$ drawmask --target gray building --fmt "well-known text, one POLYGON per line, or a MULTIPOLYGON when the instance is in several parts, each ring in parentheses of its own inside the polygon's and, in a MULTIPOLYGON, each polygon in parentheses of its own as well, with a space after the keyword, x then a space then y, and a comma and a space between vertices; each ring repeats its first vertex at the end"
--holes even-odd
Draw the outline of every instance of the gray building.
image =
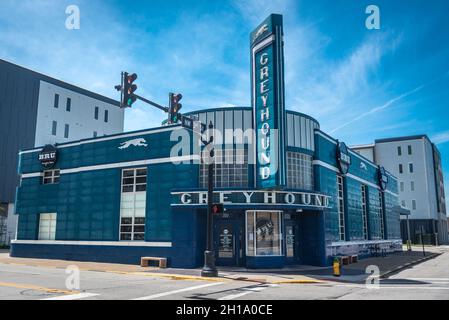
MULTIPOLYGON (((398 178, 399 200, 401 206, 410 210, 410 232, 412 242, 419 243, 421 231, 424 230, 424 240, 428 243, 448 243, 448 233, 443 174, 440 153, 437 148, 426 135, 411 136, 375 140, 375 144, 353 146, 352 149, 367 158, 384 167, 398 178)), ((403 239, 407 240, 407 228, 404 216, 400 226, 403 239)))
POLYGON ((16 188, 19 182, 17 171, 19 150, 49 144, 54 144, 98 136, 123 132, 124 118, 124 111, 119 108, 119 102, 78 87, 0 59, 0 188, 0 213, 3 221, 7 221, 7 228, 3 227, 0 231, 0 243, 7 243, 15 236, 16 220, 14 213, 14 204, 16 188))

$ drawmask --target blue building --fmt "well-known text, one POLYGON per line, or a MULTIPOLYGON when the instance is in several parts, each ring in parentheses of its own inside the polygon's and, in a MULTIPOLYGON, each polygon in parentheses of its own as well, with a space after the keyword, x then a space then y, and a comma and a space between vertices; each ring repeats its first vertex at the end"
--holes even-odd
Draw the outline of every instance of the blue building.
MULTIPOLYGON (((272 14, 251 34, 252 106, 201 110, 188 114, 193 120, 214 125, 215 170, 214 175, 214 203, 223 203, 225 211, 214 215, 213 222, 214 247, 217 265, 276 268, 296 264, 329 265, 334 256, 353 254, 368 256, 373 246, 389 252, 401 250, 399 214, 396 209, 398 200, 397 179, 387 171, 349 149, 346 145, 321 131, 318 121, 305 114, 284 110, 282 16, 272 14)), ((17 191, 16 211, 19 216, 18 235, 11 247, 11 256, 128 263, 138 263, 142 256, 168 257, 169 266, 190 268, 202 265, 206 241, 207 169, 206 161, 208 152, 201 147, 199 134, 183 128, 179 123, 151 129, 76 141, 21 151, 19 155, 20 186, 17 191)))

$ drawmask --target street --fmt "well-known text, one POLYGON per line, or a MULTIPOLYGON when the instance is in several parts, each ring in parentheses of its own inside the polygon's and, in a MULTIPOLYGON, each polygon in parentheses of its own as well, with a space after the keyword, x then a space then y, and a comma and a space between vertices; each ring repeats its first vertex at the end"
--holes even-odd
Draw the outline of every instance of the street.
POLYGON ((93 299, 108 300, 120 299, 126 300, 271 300, 348 299, 352 300, 371 299, 416 299, 445 300, 449 299, 449 250, 441 255, 398 273, 387 279, 380 280, 379 288, 369 288, 363 283, 346 283, 334 281, 325 281, 320 283, 300 284, 276 284, 224 279, 194 280, 172 280, 152 274, 120 273, 101 272, 84 270, 80 271, 80 289, 67 289, 66 283, 69 276, 64 268, 56 268, 0 263, 0 299, 35 300, 47 299, 66 300, 89 300, 93 299))

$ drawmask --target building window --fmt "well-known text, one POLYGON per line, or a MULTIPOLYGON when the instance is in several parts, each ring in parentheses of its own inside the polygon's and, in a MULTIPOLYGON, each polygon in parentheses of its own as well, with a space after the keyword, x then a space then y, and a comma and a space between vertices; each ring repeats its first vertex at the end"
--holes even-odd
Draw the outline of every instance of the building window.
POLYGON ((60 175, 60 170, 58 169, 54 169, 56 170, 45 170, 43 173, 43 178, 42 183, 45 184, 54 184, 59 183, 60 175))
POLYGON ((410 186, 411 191, 415 191, 415 185, 414 181, 411 181, 410 186))
POLYGON ((64 137, 65 138, 69 138, 69 125, 67 124, 65 124, 64 137))
POLYGON ((412 149, 411 145, 408 145, 408 155, 412 155, 412 149))
POLYGON ((57 123, 58 122, 54 121, 52 123, 52 135, 56 136, 57 132, 57 123))
POLYGON ((55 213, 41 213, 39 216, 39 227, 38 240, 55 240, 56 228, 57 214, 55 213))
POLYGON ((337 189, 338 191, 337 198, 339 225, 339 237, 340 241, 345 241, 346 237, 345 236, 345 229, 344 208, 344 184, 343 177, 339 175, 337 175, 337 189))
POLYGON ((413 173, 413 163, 410 163, 408 164, 409 168, 409 173, 413 173))
POLYGON ((400 191, 403 192, 404 192, 404 182, 400 182, 400 191))
POLYGON ((59 94, 55 94, 54 101, 54 108, 58 108, 59 106, 59 94))
POLYGON ((104 122, 108 122, 108 110, 105 110, 104 115, 104 122))
POLYGON ((406 207, 406 203, 405 200, 402 200, 401 202, 401 206, 405 208, 406 207))
POLYGON ((379 196, 380 214, 380 225, 381 239, 385 239, 385 235, 384 216, 384 207, 383 194, 380 190, 379 192, 379 196))
POLYGON ((278 256, 282 255, 282 248, 281 219, 282 212, 278 211, 246 211, 246 231, 247 239, 246 252, 247 256, 278 256))
POLYGON ((312 156, 295 152, 287 152, 287 187, 289 188, 296 189, 313 190, 313 175, 312 156))
POLYGON ((94 117, 97 121, 99 117, 99 107, 96 106, 95 108, 94 117))
POLYGON ((120 214, 120 240, 127 241, 143 241, 145 233, 146 201, 147 172, 147 168, 139 168, 135 169, 126 169, 122 171, 122 188, 120 214))
POLYGON ((93 133, 93 137, 96 138, 98 136, 97 131, 94 131, 93 133))
POLYGON ((367 186, 363 185, 361 187, 361 200, 362 208, 363 228, 363 236, 365 240, 368 240, 368 221, 367 202, 367 194, 366 187, 367 186))
POLYGON ((416 210, 416 200, 412 200, 412 210, 416 210))
POLYGON ((67 98, 66 105, 66 111, 70 112, 71 110, 71 98, 67 98))
MULTIPOLYGON (((248 152, 244 149, 216 149, 215 152, 214 187, 219 188, 242 187, 248 187, 248 152)), ((203 160, 200 167, 200 188, 207 188, 208 174, 208 164, 203 160)), ((209 151, 203 151, 202 155, 202 159, 206 159, 209 151)))
POLYGON ((402 150, 401 146, 398 146, 397 149, 398 156, 401 156, 402 154, 402 150))
POLYGON ((401 164, 399 164, 399 173, 402 174, 403 172, 403 165, 401 164))

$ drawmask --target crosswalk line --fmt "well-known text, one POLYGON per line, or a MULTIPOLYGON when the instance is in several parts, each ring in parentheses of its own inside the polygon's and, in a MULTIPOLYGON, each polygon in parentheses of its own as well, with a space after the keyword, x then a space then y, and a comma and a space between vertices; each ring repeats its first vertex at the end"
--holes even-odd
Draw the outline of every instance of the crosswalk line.
POLYGON ((246 295, 251 293, 258 292, 259 292, 268 288, 277 286, 278 285, 274 285, 270 284, 271 285, 266 285, 253 287, 243 288, 239 288, 238 290, 244 291, 244 292, 228 295, 220 298, 217 300, 232 300, 246 295))
POLYGON ((194 290, 208 287, 223 284, 223 282, 215 282, 213 283, 209 283, 207 284, 190 287, 185 288, 166 292, 156 294, 137 298, 131 300, 150 300, 174 294, 185 292, 194 290))
POLYGON ((95 296, 97 296, 100 294, 91 293, 87 293, 87 292, 85 293, 81 293, 69 295, 65 295, 54 297, 42 299, 43 300, 77 300, 95 296))

